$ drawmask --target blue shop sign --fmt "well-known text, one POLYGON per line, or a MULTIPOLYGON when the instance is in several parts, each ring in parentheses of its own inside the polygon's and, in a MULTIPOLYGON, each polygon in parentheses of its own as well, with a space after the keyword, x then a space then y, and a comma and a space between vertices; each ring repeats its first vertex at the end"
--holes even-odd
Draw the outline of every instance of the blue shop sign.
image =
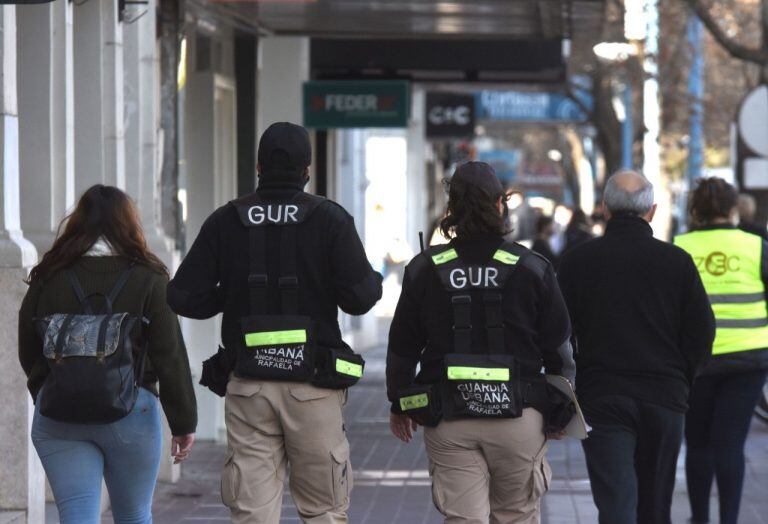
MULTIPOLYGON (((483 90, 475 94, 477 118, 485 120, 508 121, 565 122, 583 122, 587 120, 588 116, 575 101, 563 93, 483 90)), ((592 108, 592 97, 584 91, 579 91, 576 95, 582 103, 588 107, 592 108)))

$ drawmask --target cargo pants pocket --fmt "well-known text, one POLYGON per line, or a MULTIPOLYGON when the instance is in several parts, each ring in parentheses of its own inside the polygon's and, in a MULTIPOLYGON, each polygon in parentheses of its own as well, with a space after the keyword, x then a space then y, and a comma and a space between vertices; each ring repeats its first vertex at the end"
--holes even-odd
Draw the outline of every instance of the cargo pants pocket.
POLYGON ((348 441, 345 439, 331 450, 332 483, 333 487, 334 505, 337 507, 345 505, 349 503, 350 494, 353 486, 353 478, 351 464, 349 457, 350 450, 348 441))
POLYGON ((233 509, 238 497, 241 480, 239 468, 234 459, 234 450, 229 449, 226 461, 222 472, 220 492, 223 504, 228 508, 233 509))
POLYGON ((429 474, 432 483, 431 490, 433 503, 436 509, 442 514, 444 514, 444 496, 440 477, 438 473, 438 469, 436 465, 430 461, 429 466, 429 474))
POLYGON ((546 441, 541 449, 533 459, 532 472, 530 483, 531 488, 529 501, 534 503, 544 495, 549 489, 552 476, 552 470, 546 458, 546 454, 548 447, 546 441))

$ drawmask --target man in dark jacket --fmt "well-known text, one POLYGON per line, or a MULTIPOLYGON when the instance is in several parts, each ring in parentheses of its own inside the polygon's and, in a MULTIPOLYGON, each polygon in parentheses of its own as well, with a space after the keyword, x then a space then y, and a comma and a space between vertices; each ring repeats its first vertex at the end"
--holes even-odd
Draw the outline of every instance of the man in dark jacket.
POLYGON ((677 458, 681 443, 690 385, 709 354, 714 340, 714 317, 697 270, 690 256, 681 249, 655 239, 649 224, 654 216, 653 187, 640 173, 623 171, 610 178, 605 188, 605 205, 609 219, 605 237, 593 240, 575 249, 563 258, 559 275, 560 285, 571 315, 577 347, 577 367, 576 388, 588 423, 592 428, 584 445, 594 500, 600 512, 600 524, 669 524, 677 458))
MULTIPOLYGON (((347 522, 351 476, 348 441, 345 436, 341 408, 345 398, 344 392, 317 386, 312 374, 323 350, 331 347, 338 355, 352 352, 342 340, 337 319, 338 309, 357 316, 370 310, 382 295, 381 276, 371 268, 350 214, 332 201, 304 193, 312 153, 306 129, 288 122, 270 125, 260 140, 258 154, 259 186, 257 192, 222 206, 208 218, 168 288, 168 302, 174 311, 189 318, 204 319, 223 312, 222 339, 226 349, 222 360, 234 362, 234 373, 227 386, 225 413, 230 453, 222 476, 222 497, 236 523, 279 522, 286 465, 290 462, 291 492, 302 519, 326 523, 347 522)), ((362 367, 354 364, 340 368, 345 372, 362 374, 362 367)))

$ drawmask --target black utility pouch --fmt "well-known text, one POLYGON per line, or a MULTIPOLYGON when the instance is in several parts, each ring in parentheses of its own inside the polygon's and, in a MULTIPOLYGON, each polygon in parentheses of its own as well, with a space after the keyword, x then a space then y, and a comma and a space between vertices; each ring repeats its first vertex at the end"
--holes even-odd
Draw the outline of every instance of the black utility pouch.
POLYGON ((361 356, 345 349, 338 349, 322 347, 318 347, 316 353, 316 371, 311 383, 317 387, 331 389, 345 389, 355 385, 363 375, 365 362, 361 356))
POLYGON ((545 422, 545 432, 550 433, 558 433, 564 430, 576 414, 576 407, 571 398, 556 387, 546 383, 546 393, 548 401, 546 413, 544 414, 545 422))
POLYGON ((444 357, 444 379, 442 385, 442 403, 443 413, 446 419, 477 418, 516 418, 521 416, 523 407, 520 389, 519 367, 513 356, 500 354, 479 355, 467 354, 449 354, 444 357))
POLYGON ((442 419, 440 400, 440 396, 437 392, 435 387, 431 385, 415 385, 399 390, 398 399, 399 406, 402 412, 412 418, 421 425, 428 427, 436 427, 442 419))
POLYGON ((249 379, 303 382, 309 382, 314 375, 315 361, 315 323, 311 318, 304 316, 274 315, 257 315, 241 318, 241 324, 243 338, 238 347, 235 374, 239 377, 249 379))
POLYGON ((223 398, 226 394, 227 386, 232 369, 232 365, 224 347, 219 346, 217 353, 216 353, 202 363, 202 374, 199 383, 210 390, 217 395, 223 398))

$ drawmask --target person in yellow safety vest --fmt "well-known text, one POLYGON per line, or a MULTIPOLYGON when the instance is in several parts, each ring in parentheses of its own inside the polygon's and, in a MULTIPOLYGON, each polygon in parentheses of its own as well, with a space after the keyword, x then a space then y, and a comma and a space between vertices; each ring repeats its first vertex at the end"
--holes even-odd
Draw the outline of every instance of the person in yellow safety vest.
POLYGON ((760 237, 738 229, 737 193, 733 186, 718 177, 700 180, 690 199, 690 215, 698 225, 697 230, 675 237, 675 244, 690 253, 699 271, 716 317, 717 330, 711 359, 693 385, 685 432, 687 446, 686 469, 693 524, 709 522, 709 499, 713 478, 717 479, 721 524, 737 523, 745 468, 744 447, 753 411, 765 381, 768 364, 768 305, 766 301, 766 283, 768 279, 768 244, 760 237))

